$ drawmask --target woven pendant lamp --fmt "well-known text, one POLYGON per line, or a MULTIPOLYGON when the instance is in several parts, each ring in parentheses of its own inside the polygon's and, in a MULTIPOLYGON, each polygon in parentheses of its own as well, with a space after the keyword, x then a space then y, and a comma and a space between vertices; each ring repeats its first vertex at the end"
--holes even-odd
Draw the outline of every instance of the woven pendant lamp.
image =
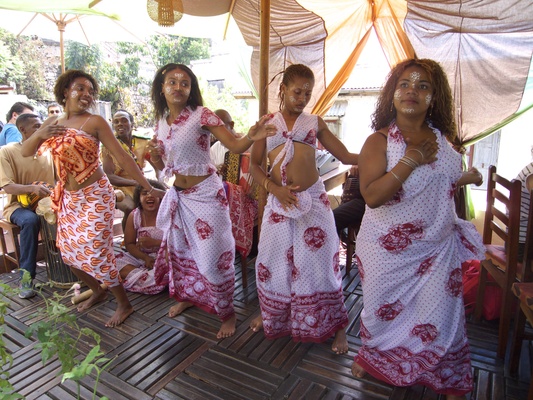
POLYGON ((147 0, 147 11, 149 16, 153 21, 157 22, 159 26, 168 27, 172 26, 182 18, 183 14, 183 5, 181 0, 147 0))

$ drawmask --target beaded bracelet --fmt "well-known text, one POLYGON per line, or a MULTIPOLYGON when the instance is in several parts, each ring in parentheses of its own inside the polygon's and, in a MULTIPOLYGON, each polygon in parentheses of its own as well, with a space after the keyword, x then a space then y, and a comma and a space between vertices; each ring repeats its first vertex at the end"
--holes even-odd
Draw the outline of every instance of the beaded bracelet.
POLYGON ((405 182, 402 180, 401 180, 399 176, 391 170, 392 171, 388 171, 402 184, 405 182))

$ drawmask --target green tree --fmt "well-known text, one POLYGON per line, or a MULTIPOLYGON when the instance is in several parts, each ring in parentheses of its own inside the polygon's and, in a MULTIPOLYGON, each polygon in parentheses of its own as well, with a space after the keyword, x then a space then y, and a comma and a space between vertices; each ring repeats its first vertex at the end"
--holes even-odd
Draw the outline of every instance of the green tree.
POLYGON ((78 42, 68 40, 65 52, 65 65, 66 69, 77 69, 82 70, 90 74, 100 83, 100 75, 103 62, 103 56, 100 47, 97 45, 88 46, 78 42))
POLYGON ((8 47, 2 42, 0 42, 0 82, 4 84, 11 84, 9 83, 21 79, 24 75, 23 64, 19 57, 12 55, 8 47))
POLYGON ((18 93, 24 94, 31 99, 42 99, 50 96, 46 88, 45 74, 47 61, 43 51, 44 46, 42 40, 24 36, 16 37, 5 30, 0 29, 0 82, 7 84, 15 83, 18 93))
POLYGON ((158 68, 169 63, 179 63, 187 65, 192 61, 209 57, 209 39, 192 38, 172 35, 155 35, 150 38, 149 43, 154 64, 158 68))
POLYGON ((224 86, 221 90, 216 86, 207 84, 208 82, 199 77, 199 82, 205 106, 214 111, 217 109, 224 109, 230 113, 235 124, 235 131, 242 134, 246 134, 250 128, 249 121, 250 107, 248 100, 237 100, 233 95, 231 86, 224 86))

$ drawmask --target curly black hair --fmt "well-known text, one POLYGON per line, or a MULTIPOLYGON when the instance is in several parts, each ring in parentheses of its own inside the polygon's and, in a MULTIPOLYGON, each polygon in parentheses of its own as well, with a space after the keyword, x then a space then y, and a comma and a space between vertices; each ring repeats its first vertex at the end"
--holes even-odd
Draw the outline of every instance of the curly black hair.
POLYGON ((430 81, 434 89, 433 98, 433 106, 428 109, 426 118, 430 120, 433 126, 439 129, 447 138, 451 143, 455 143, 457 136, 457 129, 455 121, 455 112, 453 98, 451 90, 446 74, 440 65, 436 61, 429 59, 409 59, 397 64, 390 72, 376 104, 376 108, 371 118, 371 126, 374 131, 378 131, 389 126, 392 121, 396 118, 396 109, 392 107, 396 86, 401 75, 408 67, 417 66, 423 69, 428 75, 430 81))
POLYGON ((81 70, 68 70, 60 75, 57 80, 54 87, 54 94, 56 101, 60 104, 65 104, 66 101, 64 91, 69 88, 74 80, 78 78, 85 78, 89 80, 93 86, 94 94, 93 99, 96 99, 99 91, 99 86, 97 82, 94 77, 87 73, 81 70))

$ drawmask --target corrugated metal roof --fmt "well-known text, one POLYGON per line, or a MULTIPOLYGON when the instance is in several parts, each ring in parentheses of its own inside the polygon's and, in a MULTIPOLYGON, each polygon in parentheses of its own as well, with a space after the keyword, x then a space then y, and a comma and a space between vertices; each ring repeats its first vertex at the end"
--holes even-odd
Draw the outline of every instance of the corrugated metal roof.
POLYGON ((337 100, 337 102, 336 100, 331 108, 330 108, 325 116, 326 118, 337 117, 342 117, 345 115, 347 106, 348 105, 348 101, 344 100, 337 100))

